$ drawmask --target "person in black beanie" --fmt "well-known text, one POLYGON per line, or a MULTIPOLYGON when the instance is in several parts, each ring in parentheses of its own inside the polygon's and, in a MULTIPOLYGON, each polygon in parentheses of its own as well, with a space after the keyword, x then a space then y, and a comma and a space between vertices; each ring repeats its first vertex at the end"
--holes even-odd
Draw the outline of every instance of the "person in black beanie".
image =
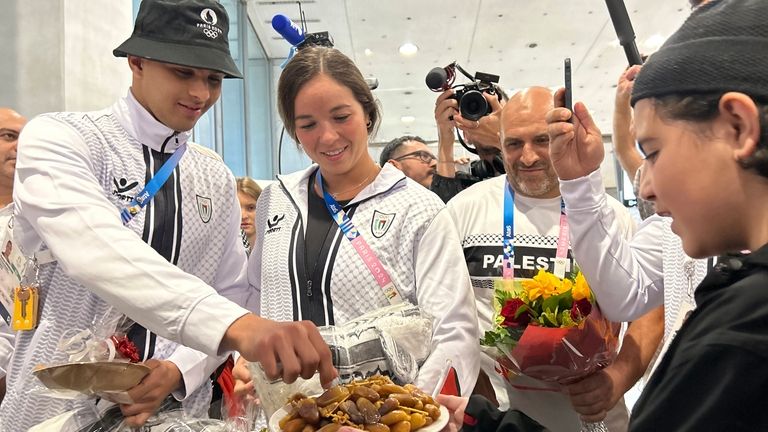
MULTIPOLYGON (((768 3, 763 0, 713 0, 698 6, 678 31, 644 65, 635 82, 632 97, 638 142, 646 160, 646 180, 640 190, 642 198, 654 201, 660 215, 672 217, 672 230, 681 237, 685 253, 694 258, 736 254, 721 260, 694 291, 697 308, 690 312, 634 407, 629 431, 745 431, 768 430, 768 367, 768 259, 768 73, 768 3)), ((587 173, 599 166, 601 137, 584 104, 576 103, 573 113, 559 107, 548 114, 551 157, 557 168, 587 173)), ((555 95, 562 107, 562 90, 555 95)))

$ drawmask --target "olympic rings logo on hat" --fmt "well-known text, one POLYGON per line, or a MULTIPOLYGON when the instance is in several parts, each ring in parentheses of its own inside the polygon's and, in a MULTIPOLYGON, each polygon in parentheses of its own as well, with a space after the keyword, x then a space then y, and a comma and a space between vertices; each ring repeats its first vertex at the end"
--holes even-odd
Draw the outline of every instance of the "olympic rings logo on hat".
MULTIPOLYGON (((207 9, 202 10, 200 14, 201 19, 206 23, 212 25, 216 25, 217 23, 217 16, 215 12, 211 9, 209 8, 205 8, 207 9)), ((209 37, 216 37, 214 36, 210 36, 209 34, 209 37)))
POLYGON ((221 33, 214 30, 209 29, 205 28, 207 29, 203 29, 203 33, 207 36, 212 39, 215 39, 221 33))

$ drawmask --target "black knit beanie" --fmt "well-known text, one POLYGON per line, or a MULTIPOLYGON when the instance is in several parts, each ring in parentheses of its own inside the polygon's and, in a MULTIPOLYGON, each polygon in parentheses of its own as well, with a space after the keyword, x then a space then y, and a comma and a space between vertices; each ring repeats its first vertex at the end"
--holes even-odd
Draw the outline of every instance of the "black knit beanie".
POLYGON ((644 98, 658 98, 673 94, 683 95, 735 91, 742 92, 756 99, 768 100, 768 0, 714 0, 697 8, 676 33, 669 38, 659 51, 650 56, 635 81, 631 101, 632 105, 644 98))

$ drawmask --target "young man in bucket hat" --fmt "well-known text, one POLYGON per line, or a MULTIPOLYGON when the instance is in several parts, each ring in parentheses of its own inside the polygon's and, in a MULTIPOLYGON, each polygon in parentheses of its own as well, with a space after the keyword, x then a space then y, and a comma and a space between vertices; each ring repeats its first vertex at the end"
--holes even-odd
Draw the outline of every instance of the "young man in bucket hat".
POLYGON ((19 431, 66 412, 79 412, 76 424, 94 420, 94 401, 56 399, 43 396, 31 368, 73 361, 72 350, 62 336, 66 330, 96 331, 104 317, 122 313, 137 323, 128 333, 151 372, 129 394, 135 403, 119 406, 128 425, 144 424, 171 392, 178 400, 188 396, 204 381, 219 361, 214 357, 238 349, 247 360, 260 361, 269 376, 281 376, 290 383, 299 375, 308 378, 318 369, 324 383, 332 380, 335 374, 328 349, 314 326, 308 323, 278 323, 262 319, 236 304, 246 304, 249 294, 245 271, 246 259, 239 232, 239 208, 233 176, 217 155, 188 141, 196 121, 215 103, 221 92, 222 79, 241 76, 230 54, 227 39, 228 19, 224 8, 213 0, 143 0, 132 36, 113 52, 117 56, 126 56, 132 73, 132 85, 126 96, 104 111, 84 113, 50 113, 31 120, 21 137, 14 194, 16 242, 38 267, 39 300, 37 329, 19 331, 8 379, 8 390, 0 410, 0 431, 19 431))

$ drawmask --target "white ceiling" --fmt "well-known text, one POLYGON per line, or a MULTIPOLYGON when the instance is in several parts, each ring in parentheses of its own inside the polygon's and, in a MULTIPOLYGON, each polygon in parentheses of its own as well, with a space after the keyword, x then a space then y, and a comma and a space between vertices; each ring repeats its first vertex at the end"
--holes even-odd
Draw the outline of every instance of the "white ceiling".
MULTIPOLYGON (((615 82, 627 63, 623 49, 619 45, 604 2, 600 0, 306 0, 302 2, 310 32, 329 31, 337 48, 352 58, 366 76, 376 77, 380 84, 375 93, 382 105, 383 121, 376 141, 386 141, 404 134, 417 134, 428 140, 437 139, 433 112, 436 93, 429 91, 424 82, 425 74, 434 67, 446 65, 455 60, 469 72, 483 71, 501 76, 500 84, 512 94, 515 90, 535 85, 554 87, 562 86, 563 77, 562 64, 565 57, 572 57, 574 101, 583 101, 591 110, 603 132, 610 133, 615 82), (397 51, 404 42, 416 44, 420 50, 414 57, 404 57, 397 51), (416 119, 408 124, 400 119, 410 115, 416 119)), ((651 53, 680 25, 691 11, 687 0, 625 0, 636 33, 638 46, 642 53, 651 53)), ((248 0, 248 12, 269 58, 285 58, 290 47, 271 27, 271 17, 280 12, 299 22, 298 8, 295 1, 268 1, 248 0)))

